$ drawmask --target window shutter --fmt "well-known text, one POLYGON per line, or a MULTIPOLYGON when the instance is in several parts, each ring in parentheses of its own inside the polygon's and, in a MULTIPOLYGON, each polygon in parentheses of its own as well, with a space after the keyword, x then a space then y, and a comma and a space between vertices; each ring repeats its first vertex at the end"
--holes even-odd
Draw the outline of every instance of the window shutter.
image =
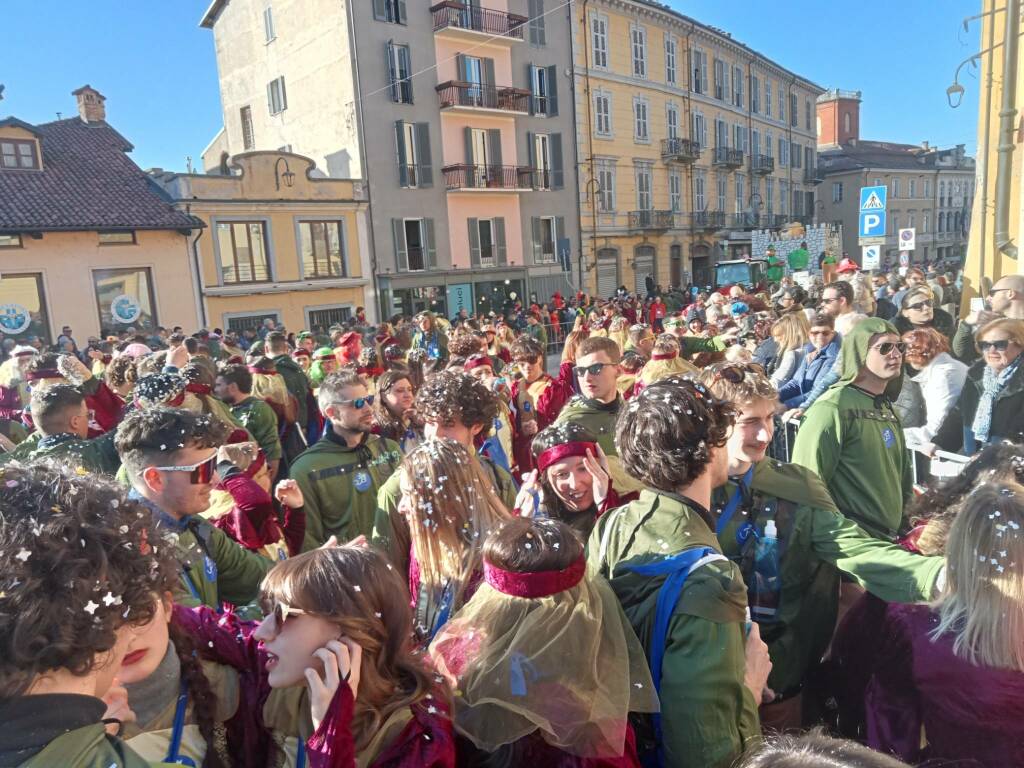
POLYGON ((528 165, 531 170, 531 185, 535 190, 541 186, 541 180, 536 156, 535 145, 535 133, 528 131, 526 134, 528 165))
POLYGON ((272 115, 274 114, 273 96, 272 89, 273 85, 273 81, 267 84, 267 93, 268 113, 272 115))
POLYGON ((483 84, 486 86, 495 86, 495 69, 494 60, 491 58, 484 58, 482 61, 482 66, 483 84))
POLYGON ((373 15, 375 20, 383 21, 387 21, 387 16, 385 0, 373 0, 373 15))
POLYGON ((528 27, 528 42, 532 45, 537 45, 537 35, 535 18, 537 14, 537 0, 528 0, 528 7, 527 14, 529 18, 528 27))
POLYGON ((393 42, 389 41, 386 45, 386 60, 389 77, 389 81, 391 85, 391 93, 392 101, 396 102, 400 101, 400 92, 395 64, 395 55, 393 42))
POLYGON ((280 85, 280 98, 281 102, 280 106, 282 112, 287 109, 287 99, 285 82, 285 78, 282 76, 278 78, 280 85))
POLYGON ((411 58, 411 54, 409 48, 403 45, 399 47, 399 56, 401 65, 401 69, 405 78, 402 83, 403 101, 409 104, 413 104, 413 84, 411 78, 412 71, 411 58))
MULTIPOLYGON (((554 232, 556 255, 558 251, 558 239, 566 237, 565 222, 565 217, 561 216, 555 217, 555 234, 554 232)), ((566 271, 571 271, 571 268, 566 271)))
POLYGON ((405 145, 405 134, 403 121, 395 121, 395 134, 397 157, 399 183, 401 187, 407 187, 409 183, 408 172, 408 157, 405 145))
POLYGON ((429 218, 422 220, 422 227, 425 234, 426 248, 426 267, 436 269, 437 265, 434 225, 433 220, 429 218))
POLYGON ((464 132, 465 161, 468 166, 474 166, 475 160, 473 153, 473 139, 472 128, 467 125, 464 129, 464 132))
POLYGON ((497 253, 497 265, 502 266, 507 265, 507 257, 505 233, 505 222, 503 217, 493 218, 493 225, 494 237, 497 253))
POLYGON ((392 222, 396 258, 397 270, 401 272, 408 271, 409 267, 404 224, 403 219, 395 218, 392 222))
POLYGON ((557 74, 558 68, 554 65, 547 67, 548 79, 548 102, 546 114, 549 116, 554 116, 558 114, 557 87, 557 74))
POLYGON ((416 153, 420 187, 432 187, 433 183, 432 174, 432 160, 429 135, 429 123, 415 123, 416 153))
POLYGON ((562 189, 564 185, 563 158, 562 153, 562 137, 561 133, 556 133, 549 136, 549 143, 551 155, 552 185, 552 189, 562 189))
POLYGON ((473 268, 479 268, 481 255, 480 251, 479 228, 479 220, 476 218, 468 218, 468 237, 470 252, 470 266, 473 268))
POLYGON ((533 260, 535 264, 541 263, 542 254, 541 247, 541 221, 539 217, 531 217, 532 242, 533 260))
POLYGON ((458 53, 455 58, 456 64, 457 79, 461 81, 468 81, 468 75, 466 63, 466 58, 464 54, 458 53))
POLYGON ((407 19, 406 0, 397 0, 398 14, 397 22, 404 25, 407 24, 407 19))
POLYGON ((500 129, 487 129, 487 140, 488 164, 499 168, 498 173, 501 173, 502 160, 501 141, 501 133, 500 129))
POLYGON ((531 96, 529 100, 529 112, 532 116, 537 113, 537 94, 535 88, 535 78, 534 73, 535 67, 531 64, 527 64, 526 68, 527 72, 527 83, 531 93, 531 96))

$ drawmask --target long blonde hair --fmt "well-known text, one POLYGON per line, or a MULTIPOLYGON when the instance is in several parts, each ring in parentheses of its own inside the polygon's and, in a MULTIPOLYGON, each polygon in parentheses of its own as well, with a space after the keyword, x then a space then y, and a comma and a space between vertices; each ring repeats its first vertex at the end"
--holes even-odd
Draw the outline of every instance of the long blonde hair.
POLYGON ((621 316, 614 316, 610 322, 608 328, 607 336, 619 345, 620 354, 625 351, 629 340, 629 335, 628 322, 626 318, 621 316))
POLYGON ((771 333, 778 345, 778 353, 780 357, 787 351, 803 348, 809 341, 810 324, 803 311, 784 314, 773 326, 771 333))
POLYGON ((953 653, 972 664, 1024 672, 1024 486, 1013 482, 984 484, 971 493, 965 500, 951 527, 946 546, 947 578, 945 591, 934 605, 939 615, 939 624, 932 633, 933 640, 944 634, 953 635, 953 653))

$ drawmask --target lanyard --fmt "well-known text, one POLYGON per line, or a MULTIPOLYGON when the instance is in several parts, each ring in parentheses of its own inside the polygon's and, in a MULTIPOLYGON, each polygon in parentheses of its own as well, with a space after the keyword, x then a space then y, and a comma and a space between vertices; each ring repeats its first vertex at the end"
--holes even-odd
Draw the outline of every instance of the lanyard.
POLYGON ((176 708, 171 738, 167 755, 164 760, 165 763, 187 766, 191 768, 196 768, 196 764, 191 758, 179 754, 185 721, 185 717, 188 700, 187 683, 182 680, 176 708))
POLYGON ((306 762, 306 753, 305 744, 300 735, 298 738, 296 758, 296 768, 305 768, 306 762))
POLYGON ((749 487, 754 469, 753 464, 741 479, 737 482, 737 486, 733 494, 719 516, 716 526, 716 535, 720 536, 727 526, 739 505, 743 497, 744 493, 749 487))

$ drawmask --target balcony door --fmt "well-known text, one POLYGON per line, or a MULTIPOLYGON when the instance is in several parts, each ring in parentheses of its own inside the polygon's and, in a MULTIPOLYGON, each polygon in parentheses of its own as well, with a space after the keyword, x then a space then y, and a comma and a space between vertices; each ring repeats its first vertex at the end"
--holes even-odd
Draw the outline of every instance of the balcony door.
POLYGON ((487 169, 490 164, 490 156, 487 131, 483 129, 471 129, 471 151, 474 180, 474 186, 480 187, 487 186, 487 169))

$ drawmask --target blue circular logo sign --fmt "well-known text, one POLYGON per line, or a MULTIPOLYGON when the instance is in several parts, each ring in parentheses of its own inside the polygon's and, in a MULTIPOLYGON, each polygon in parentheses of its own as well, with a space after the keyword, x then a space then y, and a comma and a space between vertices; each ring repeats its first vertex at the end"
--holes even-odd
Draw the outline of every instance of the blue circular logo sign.
POLYGON ((124 324, 128 324, 136 321, 141 314, 141 306, 136 298, 126 294, 122 294, 115 297, 111 302, 111 314, 114 321, 124 324))
POLYGON ((0 329, 4 332, 12 335, 21 333, 27 329, 31 323, 31 316, 28 309, 21 305, 14 303, 0 305, 0 329))

